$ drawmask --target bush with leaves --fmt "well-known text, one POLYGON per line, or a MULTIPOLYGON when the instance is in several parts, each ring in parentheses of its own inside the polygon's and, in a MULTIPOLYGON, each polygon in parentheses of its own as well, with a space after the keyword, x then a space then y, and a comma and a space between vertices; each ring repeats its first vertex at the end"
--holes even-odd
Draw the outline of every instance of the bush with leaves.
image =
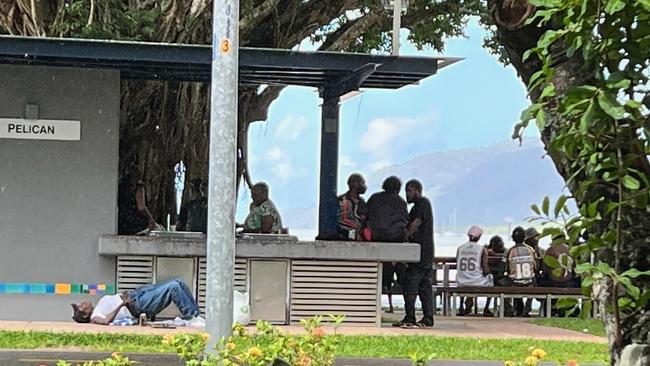
MULTIPOLYGON (((650 211, 647 206, 650 201, 650 80, 650 0, 528 0, 536 9, 536 14, 527 21, 528 27, 538 27, 540 34, 535 46, 522 55, 522 59, 532 65, 541 65, 527 82, 534 103, 523 113, 521 123, 516 126, 515 137, 532 121, 536 123, 548 150, 579 208, 579 215, 567 218, 561 227, 546 230, 549 236, 554 231, 563 231, 579 266, 575 270, 584 276, 583 286, 600 300, 610 339, 613 365, 618 363, 622 348, 633 343, 650 345, 650 309, 648 303, 650 287, 643 275, 650 269, 650 211)), ((560 197, 553 212, 549 212, 549 200, 545 199, 542 210, 535 206, 536 213, 550 222, 569 214, 565 210, 566 197, 560 197)))
MULTIPOLYGON (((528 355, 524 358, 523 362, 517 362, 509 360, 504 362, 504 366, 537 366, 539 363, 547 354, 543 349, 534 347, 529 347, 528 351, 529 351, 528 355)), ((576 364, 572 366, 577 366, 576 364)))
POLYGON ((240 324, 236 324, 233 328, 233 335, 219 342, 216 348, 216 353, 205 353, 207 338, 198 339, 190 336, 166 337, 163 342, 174 347, 181 358, 185 360, 187 366, 214 366, 218 365, 231 366, 239 365, 244 366, 266 366, 282 364, 297 366, 331 366, 334 361, 334 355, 338 342, 336 335, 336 330, 344 320, 343 316, 329 315, 334 331, 329 335, 321 325, 323 316, 317 316, 311 319, 301 321, 307 333, 299 336, 287 334, 265 321, 257 321, 255 332, 250 332, 240 324))
MULTIPOLYGON (((129 360, 129 358, 117 352, 113 352, 110 357, 103 360, 95 361, 87 361, 82 364, 84 366, 132 366, 136 362, 129 360)), ((56 364, 56 366, 73 366, 66 361, 60 360, 56 364)))

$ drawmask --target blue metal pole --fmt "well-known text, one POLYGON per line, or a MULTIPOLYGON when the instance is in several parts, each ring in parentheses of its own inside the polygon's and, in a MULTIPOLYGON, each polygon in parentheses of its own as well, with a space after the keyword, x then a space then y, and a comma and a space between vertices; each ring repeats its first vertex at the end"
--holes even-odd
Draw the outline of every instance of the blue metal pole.
POLYGON ((339 120, 339 97, 329 98, 325 97, 323 100, 322 111, 321 142, 320 173, 319 225, 319 230, 318 239, 323 240, 332 240, 336 238, 337 190, 338 164, 339 120))

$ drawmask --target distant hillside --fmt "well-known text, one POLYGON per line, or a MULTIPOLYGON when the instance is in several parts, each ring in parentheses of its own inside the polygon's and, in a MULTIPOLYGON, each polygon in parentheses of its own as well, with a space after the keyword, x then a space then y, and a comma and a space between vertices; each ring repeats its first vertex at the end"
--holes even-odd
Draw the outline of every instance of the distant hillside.
MULTIPOLYGON (((503 225, 507 217, 512 218, 514 222, 521 222, 531 214, 530 205, 541 201, 543 196, 548 195, 555 197, 562 193, 563 182, 549 157, 542 158, 545 152, 540 142, 535 139, 527 139, 522 146, 510 141, 482 147, 424 154, 402 164, 385 167, 367 177, 369 190, 367 196, 378 190, 383 180, 390 175, 398 175, 404 182, 414 177, 423 182, 425 194, 432 200, 436 217, 436 231, 451 230, 454 222, 457 229, 463 230, 464 227, 475 223, 487 226, 503 225)), ((301 229, 316 228, 317 208, 303 208, 284 211, 284 222, 290 227, 301 229)))

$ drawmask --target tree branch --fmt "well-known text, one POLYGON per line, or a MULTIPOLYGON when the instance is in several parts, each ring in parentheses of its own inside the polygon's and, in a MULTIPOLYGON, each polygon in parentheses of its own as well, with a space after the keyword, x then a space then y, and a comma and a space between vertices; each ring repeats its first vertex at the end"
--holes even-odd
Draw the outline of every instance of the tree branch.
POLYGON ((379 12, 374 11, 366 14, 356 19, 347 22, 334 32, 328 36, 318 50, 339 50, 344 49, 364 34, 366 30, 370 28, 373 25, 378 23, 383 19, 379 12))
POLYGON ((258 22, 254 22, 259 19, 263 19, 269 16, 277 6, 280 0, 266 0, 260 5, 254 8, 251 13, 245 14, 241 17, 240 24, 240 34, 247 34, 253 31, 257 28, 258 22))

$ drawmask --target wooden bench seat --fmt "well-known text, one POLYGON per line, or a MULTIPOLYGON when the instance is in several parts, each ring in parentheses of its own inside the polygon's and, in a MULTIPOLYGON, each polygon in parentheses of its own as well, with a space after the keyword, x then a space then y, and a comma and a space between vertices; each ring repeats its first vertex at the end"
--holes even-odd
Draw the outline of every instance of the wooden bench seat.
MULTIPOLYGON (((498 317, 504 317, 504 300, 510 298, 523 298, 527 297, 536 298, 544 298, 549 305, 552 299, 565 298, 570 297, 582 299, 587 299, 588 296, 583 295, 581 288, 532 287, 505 287, 501 286, 487 287, 461 286, 463 287, 437 287, 436 292, 442 295, 444 315, 449 315, 451 309, 451 316, 455 316, 456 303, 456 298, 461 296, 482 297, 495 297, 498 301, 499 306, 498 317)), ((546 306, 546 316, 551 317, 551 306, 546 306)), ((540 316, 544 315, 540 310, 540 316)))

